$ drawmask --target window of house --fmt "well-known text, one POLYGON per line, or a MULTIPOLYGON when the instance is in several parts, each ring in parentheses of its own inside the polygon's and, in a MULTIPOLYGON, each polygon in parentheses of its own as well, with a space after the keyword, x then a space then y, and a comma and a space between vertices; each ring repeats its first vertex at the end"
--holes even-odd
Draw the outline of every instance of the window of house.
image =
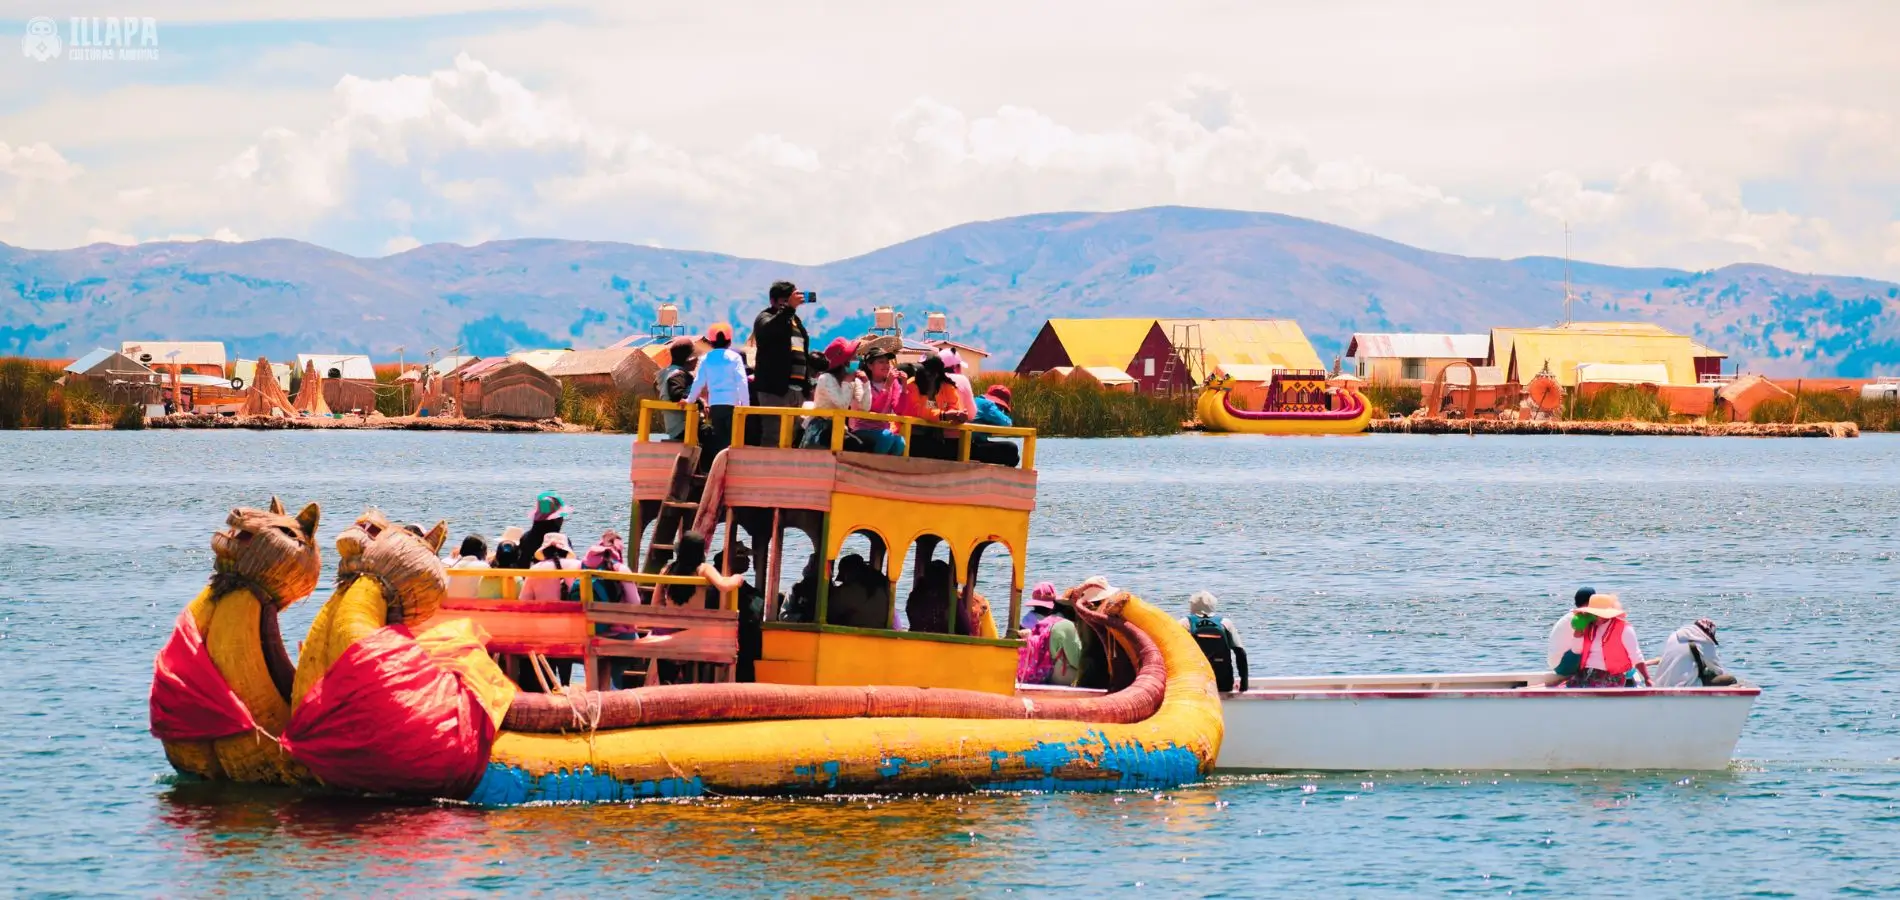
POLYGON ((1155 376, 1155 360, 1152 358, 1146 358, 1142 360, 1144 377, 1151 378, 1155 376))
POLYGON ((1423 358, 1402 358, 1401 369, 1401 378, 1405 380, 1423 380, 1425 376, 1425 362, 1423 358))
POLYGON ((1356 375, 1361 378, 1366 377, 1367 367, 1365 358, 1356 359, 1356 375))

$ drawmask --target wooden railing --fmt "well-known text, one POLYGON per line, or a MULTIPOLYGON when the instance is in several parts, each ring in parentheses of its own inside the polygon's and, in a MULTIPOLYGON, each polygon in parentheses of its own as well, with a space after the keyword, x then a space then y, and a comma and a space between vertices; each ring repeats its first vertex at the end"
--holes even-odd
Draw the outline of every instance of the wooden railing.
MULTIPOLYGON (((904 444, 904 456, 912 453, 912 428, 933 428, 958 434, 958 462, 969 462, 972 440, 976 434, 1022 439, 1021 468, 1034 469, 1037 432, 1034 428, 984 425, 973 423, 941 423, 910 417, 853 410, 741 406, 734 408, 732 427, 735 445, 741 444, 747 418, 774 418, 779 420, 777 447, 792 448, 803 428, 800 420, 810 418, 826 419, 830 424, 830 451, 842 451, 850 421, 870 421, 894 425, 904 444)), ((652 439, 649 412, 684 411, 687 416, 684 441, 689 446, 697 445, 699 415, 696 405, 658 400, 642 400, 637 440, 644 442, 652 439)))
POLYGON ((730 680, 738 652, 736 594, 721 594, 717 608, 642 602, 642 588, 656 595, 666 586, 710 586, 703 577, 563 569, 450 569, 451 578, 490 577, 502 579, 502 599, 450 595, 439 616, 473 618, 491 634, 490 648, 497 652, 526 656, 583 659, 588 685, 605 685, 608 659, 664 660, 718 665, 720 680, 730 680), (579 600, 522 601, 518 595, 522 580, 572 579, 577 582, 579 600), (625 584, 622 601, 600 601, 595 598, 595 584, 604 581, 625 584))

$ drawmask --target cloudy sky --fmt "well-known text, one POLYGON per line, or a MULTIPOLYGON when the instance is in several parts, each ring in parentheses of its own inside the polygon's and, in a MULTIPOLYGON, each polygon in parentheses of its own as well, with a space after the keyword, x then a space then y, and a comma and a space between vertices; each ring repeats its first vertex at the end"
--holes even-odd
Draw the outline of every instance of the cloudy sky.
MULTIPOLYGON (((556 8, 510 0, 337 0, 299 5, 228 0, 142 0, 111 11, 154 20, 157 60, 38 60, 0 48, 0 241, 38 248, 170 239, 296 237, 360 255, 383 255, 422 243, 530 236, 615 240, 807 262, 839 259, 965 221, 1044 211, 1177 204, 1275 211, 1322 219, 1437 250, 1489 256, 1561 253, 1568 220, 1579 259, 1699 268, 1752 260, 1800 270, 1900 278, 1900 4, 1881 0, 1535 3, 1209 0, 955 3, 579 0, 556 8)), ((0 0, 0 29, 24 39, 33 16, 53 16, 63 50, 72 47, 72 2, 0 0)))

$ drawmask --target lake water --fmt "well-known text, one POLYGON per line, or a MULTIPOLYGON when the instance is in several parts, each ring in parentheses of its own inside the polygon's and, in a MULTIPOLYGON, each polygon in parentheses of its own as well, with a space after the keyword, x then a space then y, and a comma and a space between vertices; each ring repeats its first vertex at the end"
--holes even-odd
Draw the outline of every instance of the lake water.
MULTIPOLYGON (((1728 661, 1765 689, 1728 773, 1342 775, 1233 778, 1168 793, 773 801, 737 799, 490 811, 173 783, 159 745, 145 730, 151 658, 210 570, 209 536, 232 505, 322 503, 324 546, 367 503, 402 519, 449 517, 454 535, 524 523, 534 493, 556 488, 577 511, 567 530, 585 537, 627 521, 627 439, 614 437, 312 433, 0 433, 0 894, 594 893, 759 895, 1098 894, 1370 896, 1436 893, 1718 896, 1892 892, 1900 877, 1900 676, 1895 676, 1897 537, 1900 533, 1900 437, 1829 441, 1699 439, 1380 437, 1305 440, 1227 437, 1045 442, 1029 579, 1071 583, 1096 572, 1172 608, 1194 589, 1212 589, 1252 645, 1257 675, 1540 667, 1546 630, 1581 583, 1621 593, 1649 653, 1669 631, 1704 614, 1718 620, 1728 661)), ((286 612, 284 634, 300 638, 326 591, 286 612)))

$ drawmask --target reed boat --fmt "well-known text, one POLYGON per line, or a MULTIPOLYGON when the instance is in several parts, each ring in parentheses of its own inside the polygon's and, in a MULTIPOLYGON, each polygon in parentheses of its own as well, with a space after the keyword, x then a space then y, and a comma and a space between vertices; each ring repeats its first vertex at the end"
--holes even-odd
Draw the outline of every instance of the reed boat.
POLYGON ((1571 770, 1726 770, 1760 688, 1749 686, 1680 688, 1562 689, 1560 677, 1547 672, 1254 678, 1248 691, 1224 695, 1225 738, 1215 767, 1223 771, 1339 771, 1492 770, 1519 772, 1571 770))
MULTIPOLYGON (((293 662, 277 631, 277 613, 317 587, 316 506, 292 518, 274 498, 268 510, 236 509, 212 540, 217 572, 181 615, 154 668, 151 726, 178 772, 214 780, 323 785, 334 789, 505 805, 539 801, 615 801, 647 797, 1017 789, 1052 790, 1162 789, 1201 779, 1213 766, 1222 742, 1221 706, 1211 670, 1190 637, 1160 610, 1124 592, 1095 592, 1076 603, 1077 615, 1108 649, 1112 691, 1058 698, 1015 685, 1018 640, 1013 623, 1000 633, 976 580, 988 550, 1008 551, 1008 623, 1018 622, 1036 483, 1034 431, 958 425, 957 460, 864 455, 843 450, 844 418, 832 412, 830 448, 792 449, 797 411, 738 408, 732 431, 745 435, 747 420, 778 419, 779 446, 732 446, 701 467, 697 441, 663 442, 642 428, 632 446, 631 571, 482 570, 503 587, 498 598, 454 596, 438 553, 448 532, 444 522, 419 537, 370 509, 339 536, 337 580, 293 662), (763 608, 750 615, 706 576, 662 574, 689 532, 725 547, 723 581, 748 554, 762 575, 763 608), (830 581, 849 537, 868 544, 868 571, 888 590, 869 619, 838 625, 830 581), (948 567, 943 610, 907 605, 911 628, 899 628, 898 588, 907 571, 916 590, 939 550, 948 567), (810 539, 808 612, 780 598, 788 531, 810 539), (1021 440, 1021 469, 970 463, 973 440, 1021 440), (578 600, 522 601, 518 580, 570 578, 578 600), (562 687, 557 664, 578 665, 586 683, 562 687), (703 590, 713 603, 679 606, 663 598, 703 590)), ((850 418, 886 420, 907 437, 918 421, 854 412, 850 418)), ((683 410, 697 435, 694 410, 647 400, 646 411, 683 410)))
POLYGON ((1218 432, 1283 435, 1317 435, 1356 434, 1365 431, 1371 418, 1371 409, 1363 396, 1349 384, 1340 387, 1335 395, 1328 392, 1326 372, 1314 370, 1283 370, 1275 372, 1267 388, 1262 410, 1249 410, 1236 407, 1233 398, 1233 379, 1218 375, 1207 382, 1197 401, 1197 414, 1205 430, 1218 432))

